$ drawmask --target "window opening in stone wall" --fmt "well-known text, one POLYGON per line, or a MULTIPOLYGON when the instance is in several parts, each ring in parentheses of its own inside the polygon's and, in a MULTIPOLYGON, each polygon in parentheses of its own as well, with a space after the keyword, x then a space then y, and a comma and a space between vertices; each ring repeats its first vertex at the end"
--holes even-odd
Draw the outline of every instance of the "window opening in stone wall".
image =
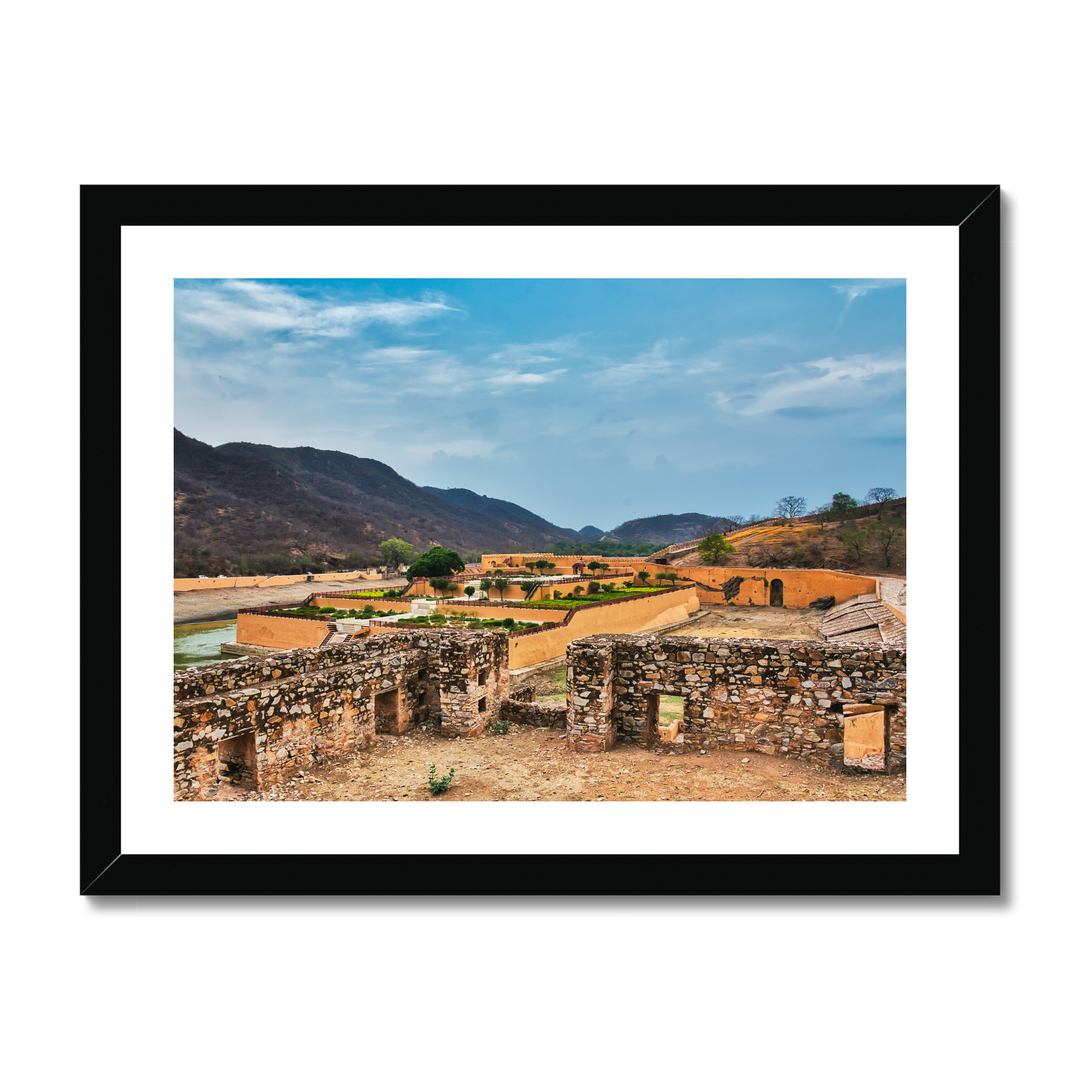
POLYGON ((258 781, 258 763, 254 730, 238 736, 219 740, 217 748, 217 771, 219 779, 219 794, 226 794, 230 791, 257 791, 258 781))
POLYGON ((478 673, 478 685, 482 686, 486 685, 487 679, 487 669, 481 669, 478 673))
POLYGON ((375 711, 376 731, 384 733, 394 733, 397 727, 400 696, 397 688, 375 695, 375 711))
POLYGON ((779 579, 773 579, 770 585, 770 606, 777 607, 783 607, 783 582, 779 579))
POLYGON ((671 695, 657 694, 657 732, 661 741, 674 741, 681 732, 682 728, 684 712, 684 698, 680 695, 671 695))

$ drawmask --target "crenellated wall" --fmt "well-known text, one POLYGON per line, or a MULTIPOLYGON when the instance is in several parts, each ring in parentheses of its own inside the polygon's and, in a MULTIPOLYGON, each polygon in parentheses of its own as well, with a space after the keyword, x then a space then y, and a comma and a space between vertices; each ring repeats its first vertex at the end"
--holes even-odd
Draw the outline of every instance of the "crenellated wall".
POLYGON ((678 695, 684 699, 683 716, 673 742, 685 749, 720 747, 815 759, 844 758, 845 705, 875 704, 886 714, 892 752, 906 750, 906 649, 794 641, 605 635, 578 640, 567 649, 568 742, 573 750, 595 752, 610 749, 619 738, 649 747, 657 741, 658 695, 678 695))

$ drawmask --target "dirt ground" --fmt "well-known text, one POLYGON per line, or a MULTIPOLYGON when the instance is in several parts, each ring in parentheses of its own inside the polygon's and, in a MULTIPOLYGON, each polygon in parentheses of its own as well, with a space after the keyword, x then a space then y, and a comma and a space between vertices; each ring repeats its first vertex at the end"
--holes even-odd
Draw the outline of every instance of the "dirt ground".
POLYGON ((817 629, 825 613, 804 609, 767 608, 704 604, 692 623, 673 629, 670 633, 677 636, 771 638, 801 640, 820 640, 817 629))
POLYGON ((174 625, 203 622, 235 620, 238 608, 301 601, 314 592, 347 592, 371 589, 399 589, 408 583, 403 577, 376 581, 329 581, 257 588, 234 588, 174 593, 174 625))
POLYGON ((474 739, 446 739, 423 727, 401 736, 378 735, 372 749, 330 766, 306 771, 261 793, 239 796, 246 801, 659 801, 905 801, 905 777, 835 772, 817 765, 757 754, 715 750, 683 754, 647 750, 622 742, 606 754, 571 753, 562 731, 513 725, 507 735, 486 734, 474 739), (449 789, 439 796, 432 795, 427 781, 431 764, 439 778, 455 772, 449 789))

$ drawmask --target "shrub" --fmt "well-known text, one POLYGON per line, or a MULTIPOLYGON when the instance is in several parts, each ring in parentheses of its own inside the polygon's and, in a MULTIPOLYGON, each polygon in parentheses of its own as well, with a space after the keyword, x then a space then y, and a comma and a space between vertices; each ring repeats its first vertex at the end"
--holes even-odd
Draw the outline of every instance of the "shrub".
POLYGON ((509 630, 514 628, 515 621, 512 617, 508 617, 500 621, 502 626, 509 630))
POLYGON ((592 595, 600 593, 600 584, 594 580, 587 583, 587 595, 592 595))
POLYGON ((436 768, 433 763, 429 767, 428 779, 429 787, 431 794, 436 795, 444 793, 449 787, 453 780, 455 771, 452 767, 448 774, 440 778, 436 778, 436 768))
POLYGON ((510 722, 508 718, 504 718, 499 715, 494 715, 487 725, 487 729, 494 735, 498 736, 508 734, 510 726, 510 722))

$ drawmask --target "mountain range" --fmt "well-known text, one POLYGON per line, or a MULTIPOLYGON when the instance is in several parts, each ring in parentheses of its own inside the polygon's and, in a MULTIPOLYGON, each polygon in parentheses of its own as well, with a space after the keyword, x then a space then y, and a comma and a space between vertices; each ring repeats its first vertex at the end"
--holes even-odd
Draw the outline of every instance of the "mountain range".
POLYGON ((435 544, 465 552, 521 550, 548 551, 556 544, 607 540, 667 543, 702 535, 716 519, 697 514, 669 515, 633 520, 608 533, 590 525, 578 530, 560 527, 516 504, 459 488, 419 487, 380 461, 309 447, 282 448, 239 441, 212 447, 174 429, 174 557, 177 573, 206 573, 223 568, 277 571, 273 561, 288 558, 332 565, 377 563, 378 544, 392 536, 408 541, 420 552, 435 544))

